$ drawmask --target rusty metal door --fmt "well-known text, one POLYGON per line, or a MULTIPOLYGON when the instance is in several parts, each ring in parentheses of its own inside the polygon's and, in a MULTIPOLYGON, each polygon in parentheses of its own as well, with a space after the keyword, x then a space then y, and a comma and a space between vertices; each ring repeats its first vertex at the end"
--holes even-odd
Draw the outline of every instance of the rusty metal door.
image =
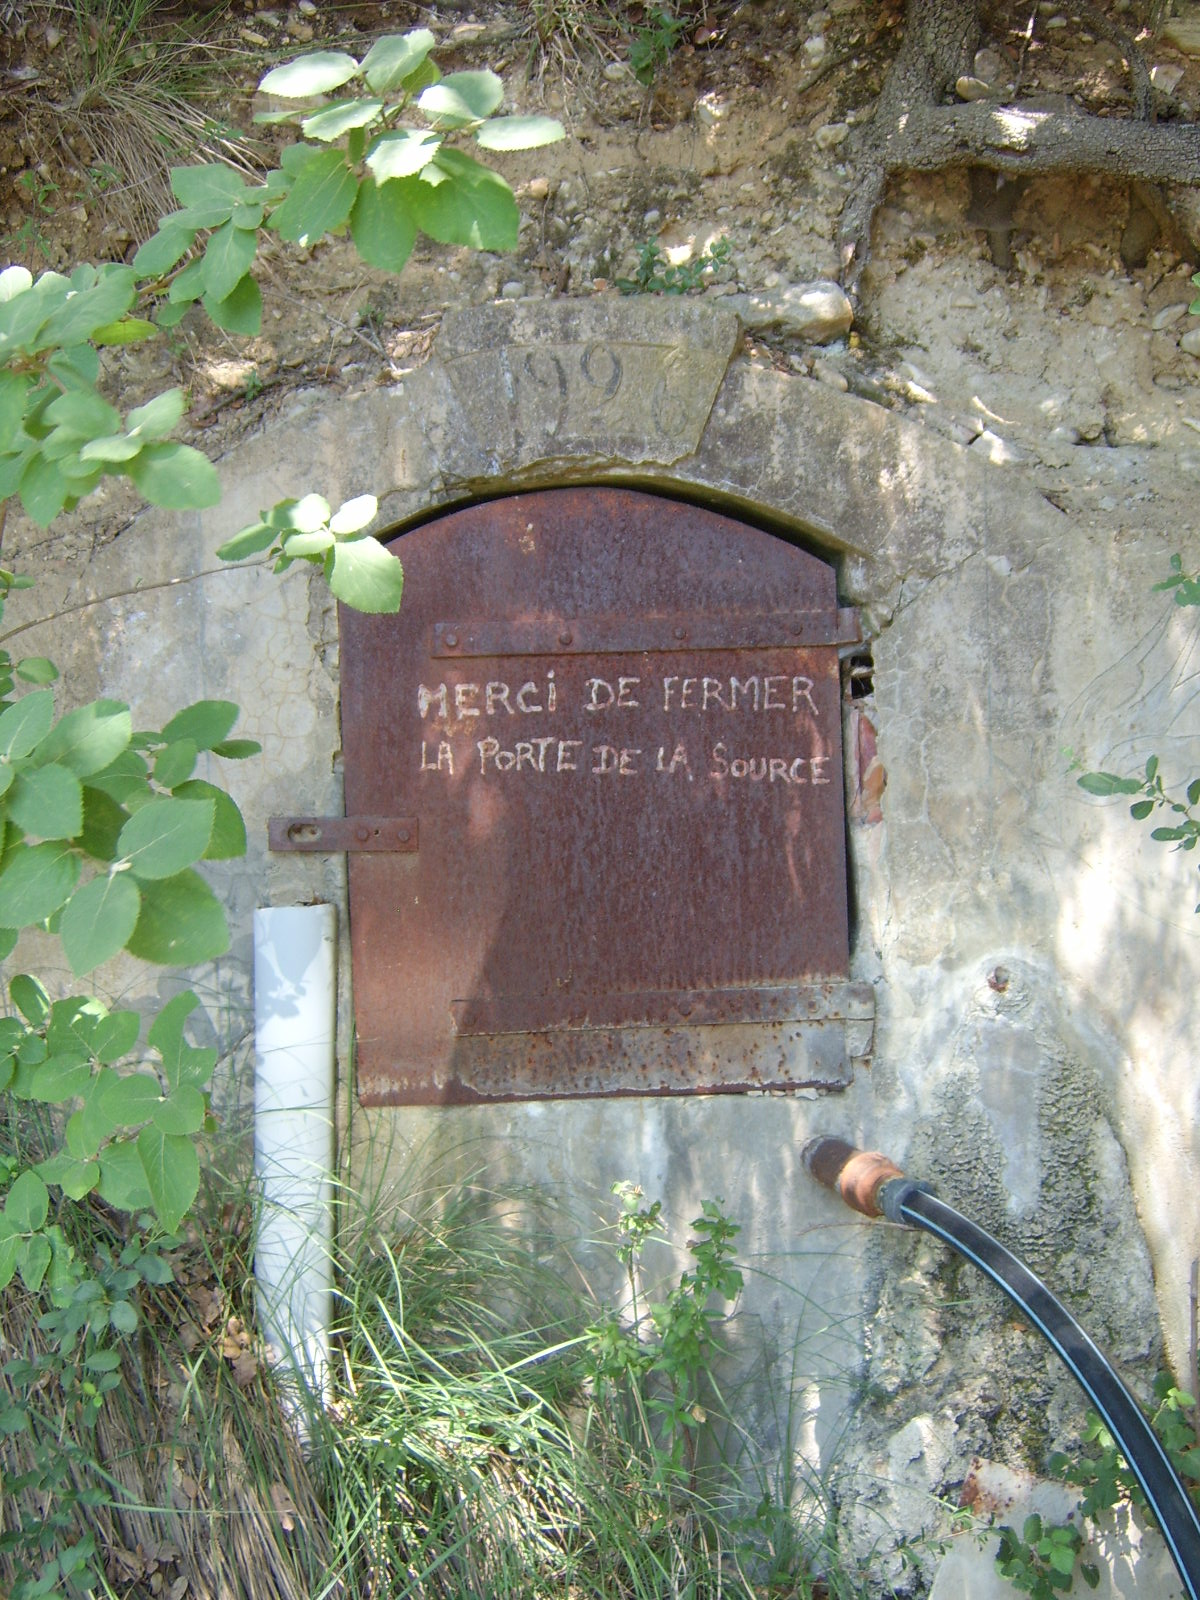
POLYGON ((626 490, 568 488, 480 504, 421 526, 394 542, 407 576, 398 617, 341 613, 341 683, 359 1094, 367 1105, 726 1090, 846 1081, 844 1017, 865 1015, 870 993, 849 984, 838 644, 856 636, 853 614, 838 611, 832 568, 761 531, 691 505, 626 490))

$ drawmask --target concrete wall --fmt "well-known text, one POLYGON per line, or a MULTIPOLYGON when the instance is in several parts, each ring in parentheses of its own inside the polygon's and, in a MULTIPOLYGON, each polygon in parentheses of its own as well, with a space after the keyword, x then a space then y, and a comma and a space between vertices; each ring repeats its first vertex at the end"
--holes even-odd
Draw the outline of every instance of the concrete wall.
MULTIPOLYGON (((9 618, 46 617, 19 645, 67 663, 74 695, 122 694, 144 727, 201 695, 237 699, 266 754, 227 775, 250 825, 250 859, 216 873, 236 930, 232 954, 196 977, 231 1047, 246 1031, 252 906, 324 898, 346 908, 341 860, 266 853, 266 816, 340 811, 336 616, 323 590, 303 575, 221 569, 211 554, 220 540, 285 493, 379 494, 388 527, 484 493, 573 482, 626 483, 694 497, 803 543, 837 564, 841 603, 861 606, 875 661, 874 691, 852 714, 873 723, 887 780, 880 807, 851 809, 852 975, 875 984, 878 1010, 873 1064, 843 1093, 351 1113, 357 1165, 430 1147, 493 1163, 500 1180, 550 1182, 581 1212, 603 1211, 611 1183, 629 1178, 663 1201, 680 1237, 704 1197, 722 1197, 753 1266, 736 1335, 748 1356, 765 1349, 774 1378, 747 1404, 759 1438, 785 1440, 779 1395, 796 1381, 791 1447, 838 1481, 845 1526, 859 1549, 938 1523, 934 1496, 965 1479, 973 1456, 1033 1467, 1081 1418, 1074 1385, 993 1296, 920 1238, 860 1222, 812 1184, 799 1163, 805 1140, 828 1131, 886 1151, 996 1231, 1066 1296, 1097 1340, 1148 1378, 1164 1352, 1185 1372, 1189 1347, 1188 1270, 1200 1229, 1192 863, 1148 845, 1120 808, 1091 802, 1076 788, 1063 748, 1079 745, 1128 769, 1168 738, 1178 769, 1200 770, 1200 728, 1181 658, 1189 630, 1149 589, 1181 542, 1178 525, 1148 504, 1139 537, 1116 539, 1092 518, 1060 511, 1012 460, 993 461, 869 402, 740 354, 734 318, 694 303, 605 299, 499 305, 446 317, 430 360, 394 386, 329 399, 316 389, 222 460, 224 503, 200 517, 148 512, 90 561, 47 545, 36 598, 9 618), (602 361, 620 385, 593 381, 602 361)), ((1096 463, 1118 494, 1128 451, 1096 463)), ((108 981, 126 994, 149 980, 122 967, 108 981)), ((1143 474, 1174 470, 1145 452, 1143 474)))

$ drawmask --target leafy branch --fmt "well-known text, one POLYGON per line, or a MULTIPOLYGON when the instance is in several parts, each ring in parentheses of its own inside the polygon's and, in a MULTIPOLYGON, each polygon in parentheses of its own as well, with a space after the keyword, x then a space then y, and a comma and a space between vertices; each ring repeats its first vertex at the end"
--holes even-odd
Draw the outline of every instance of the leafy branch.
MULTIPOLYGON (((1100 797, 1139 796, 1130 806, 1130 815, 1136 821, 1144 821, 1163 811, 1169 819, 1153 828, 1150 837, 1159 842, 1172 844, 1176 850, 1194 851, 1200 843, 1200 777, 1192 778, 1182 790, 1169 789, 1163 784, 1158 756, 1150 756, 1141 777, 1132 777, 1105 771, 1086 771, 1076 781, 1087 792, 1100 797)), ((1181 556, 1177 553, 1170 560, 1170 576, 1153 586, 1155 591, 1173 591, 1176 605, 1200 607, 1200 573, 1184 573, 1181 556)), ((1200 915, 1200 902, 1194 911, 1200 915)))
MULTIPOLYGON (((298 123, 300 137, 283 149, 278 167, 256 184, 218 163, 173 169, 170 182, 178 204, 129 264, 81 265, 67 275, 12 266, 0 272, 0 533, 13 500, 44 527, 112 476, 127 478, 150 504, 174 510, 210 508, 220 500, 219 474, 203 452, 172 438, 187 407, 183 390, 173 387, 124 414, 98 393, 103 349, 158 337, 198 303, 218 327, 237 334, 258 332, 263 302, 253 271, 263 230, 304 246, 346 231, 366 264, 399 272, 421 232, 440 243, 495 250, 515 248, 520 217, 508 183, 458 146, 465 137, 492 152, 529 148, 563 136, 551 119, 497 116, 503 86, 490 71, 441 75, 430 56, 434 36, 419 30, 378 40, 364 59, 326 51, 274 68, 262 89, 295 105, 259 120, 298 123)), ((26 1436, 28 1471, 0 1476, 20 1507, 0 1533, 0 1559, 21 1562, 12 1600, 101 1589, 95 1538, 72 1527, 71 1506, 106 1503, 87 1438, 121 1372, 119 1342, 137 1332, 140 1287, 172 1281, 169 1253, 199 1193, 201 1140, 214 1131, 208 1094, 217 1054, 184 1039, 197 997, 183 992, 157 1011, 142 1042, 142 1018, 83 994, 54 999, 37 977, 19 973, 9 984, 12 1013, 0 1018, 0 1289, 36 1296, 41 1353, 10 1355, 0 1371, 12 1401, 0 1404, 0 1437, 26 1436), (69 1224, 97 1202, 121 1217, 118 1250, 74 1249, 69 1224)), ((225 910, 197 868, 246 853, 246 829, 235 801, 198 771, 209 758, 245 759, 260 747, 233 735, 239 707, 211 699, 183 708, 158 731, 136 731, 129 705, 106 697, 61 711, 54 662, 0 651, 0 961, 28 928, 56 937, 76 978, 125 952, 150 963, 187 966, 219 957, 231 942, 225 910)), ((225 561, 267 553, 280 573, 299 560, 320 567, 336 598, 362 611, 396 612, 404 589, 401 562, 369 533, 377 500, 360 494, 337 508, 312 493, 283 500, 220 547, 225 561)), ((0 568, 0 606, 33 580, 0 568)))
POLYGON ((430 55, 435 39, 426 29, 380 38, 361 61, 344 52, 320 51, 281 65, 261 79, 261 92, 310 105, 260 113, 257 122, 298 125, 302 137, 283 148, 278 165, 259 185, 251 185, 220 163, 172 169, 170 184, 181 209, 169 214, 133 258, 134 271, 160 282, 172 274, 156 320, 169 328, 198 300, 218 327, 245 335, 259 332, 263 301, 252 270, 263 226, 283 240, 311 246, 328 234, 348 234, 365 264, 397 273, 406 265, 419 232, 442 244, 498 251, 515 249, 520 221, 516 201, 506 180, 450 142, 469 134, 480 149, 498 152, 532 148, 563 138, 562 124, 542 116, 494 116, 504 94, 500 77, 489 71, 462 71, 443 78, 430 55), (423 126, 400 120, 419 111, 423 126), (325 96, 349 88, 356 91, 329 101, 325 96))

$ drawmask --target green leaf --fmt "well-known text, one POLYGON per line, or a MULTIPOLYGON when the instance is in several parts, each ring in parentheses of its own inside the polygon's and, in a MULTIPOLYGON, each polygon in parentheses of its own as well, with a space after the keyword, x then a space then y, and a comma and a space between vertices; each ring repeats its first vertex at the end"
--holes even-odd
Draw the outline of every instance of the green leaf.
POLYGON ((391 272, 400 272, 409 259, 415 242, 417 230, 411 186, 398 182, 378 183, 368 176, 361 182, 350 218, 351 236, 361 258, 367 265, 391 272))
POLYGON ((120 414, 97 395, 80 391, 71 391, 60 395, 46 407, 43 416, 57 431, 83 439, 111 432, 120 426, 120 414))
POLYGON ((378 185, 392 179, 413 176, 421 172, 437 152, 443 142, 441 136, 430 131, 401 128, 382 134, 373 141, 366 157, 366 162, 378 185))
POLYGON ((160 1255, 147 1252, 141 1255, 136 1264, 136 1270, 145 1282, 160 1286, 164 1286, 175 1281, 175 1275, 171 1262, 160 1255))
MULTIPOLYGON (((104 1373, 116 1370, 121 1365, 121 1357, 119 1351, 112 1349, 101 1349, 85 1359, 84 1366, 86 1371, 94 1373, 104 1373)), ((118 1302, 112 1308, 113 1313, 119 1309, 133 1310, 126 1302, 118 1302)), ((134 1326, 136 1326, 136 1313, 134 1313, 134 1326)))
POLYGON ((201 1003, 192 991, 182 991, 164 1005, 151 1025, 147 1037, 147 1044, 160 1055, 167 1080, 173 1089, 177 1084, 179 1063, 186 1048, 183 1031, 187 1020, 201 1003))
POLYGON ((159 394, 129 413, 126 425, 127 433, 144 441, 156 440, 166 437, 182 420, 186 407, 186 396, 183 388, 175 387, 159 394))
POLYGON ((133 459, 144 449, 142 441, 122 435, 114 435, 90 441, 80 448, 80 461, 120 464, 133 459))
POLYGON ((136 1213, 154 1205, 135 1139, 113 1141, 104 1151, 99 1160, 100 1176, 97 1190, 105 1202, 125 1212, 136 1213))
POLYGON ((133 935, 127 942, 127 947, 133 955, 152 962, 184 966, 210 960, 226 952, 229 946, 229 934, 223 908, 209 887, 194 871, 189 870, 168 878, 142 884, 142 911, 133 935))
POLYGON ((190 1138, 166 1133, 152 1123, 138 1135, 137 1150, 151 1194, 154 1211, 164 1229, 171 1234, 175 1232, 194 1201, 199 1187, 199 1159, 195 1148, 190 1138))
POLYGON ((28 394, 33 386, 33 381, 30 377, 7 368, 0 371, 0 449, 8 451, 21 426, 28 394))
POLYGON ((261 753, 262 747, 257 741, 246 739, 225 740, 213 746, 213 754, 226 759, 239 760, 246 759, 261 753))
POLYGON ((331 507, 323 497, 311 492, 292 504, 288 519, 290 528, 302 532, 313 532, 323 527, 327 522, 331 514, 331 507))
POLYGON ((167 219, 160 227, 158 231, 140 246, 133 258, 133 268, 139 275, 150 278, 157 278, 174 268, 192 246, 198 229, 167 219))
POLYGON ((54 710, 54 692, 47 689, 30 692, 5 708, 0 715, 0 760, 9 761, 29 755, 46 735, 53 724, 54 710))
POLYGON ((330 588, 336 597, 351 608, 362 612, 393 614, 399 610, 403 589, 403 570, 399 559, 370 536, 338 543, 326 558, 326 575, 330 588))
POLYGON ((46 370, 54 381, 64 389, 86 389, 94 387, 99 380, 100 355, 88 344, 57 350, 47 361, 46 370))
POLYGON ((228 297, 249 270, 255 258, 257 243, 256 232, 236 227, 231 220, 213 232, 207 241, 203 258, 202 271, 205 293, 217 302, 228 297))
MULTIPOLYGON (((224 209, 225 213, 234 205, 245 201, 252 192, 238 174, 225 163, 217 162, 174 167, 170 171, 171 190, 184 208, 197 210, 224 209)), ((162 226, 169 226, 172 218, 165 218, 162 226)))
POLYGON ((219 558, 226 561, 237 561, 267 549, 274 543, 278 533, 277 529, 263 522, 259 522, 245 527, 219 547, 216 553, 219 558))
POLYGON ((7 803, 10 816, 25 833, 41 839, 56 840, 75 839, 83 828, 83 795, 79 779, 65 767, 53 763, 40 768, 32 768, 18 773, 9 793, 7 803))
POLYGON ((76 977, 81 977, 112 957, 125 946, 136 925, 141 907, 139 888, 128 873, 100 874, 78 889, 65 906, 59 928, 65 954, 76 977))
POLYGON ((247 273, 224 299, 218 300, 207 294, 203 300, 204 309, 214 325, 226 331, 252 337, 261 330, 262 302, 261 292, 255 279, 247 273))
POLYGON ((63 305, 45 323, 38 336, 39 345, 44 348, 54 345, 67 349, 90 339, 93 331, 122 317, 131 308, 136 292, 137 274, 130 267, 102 268, 87 267, 78 269, 71 275, 72 291, 63 305))
POLYGON ((140 1034, 141 1020, 137 1012, 130 1010, 121 1010, 98 1019, 91 1031, 89 1043, 93 1055, 102 1063, 110 1063, 119 1059, 133 1049, 140 1034))
POLYGON ((42 743, 37 754, 43 764, 56 761, 82 778, 100 772, 111 764, 128 746, 132 737, 132 723, 128 707, 120 702, 103 699, 82 706, 66 714, 42 743))
POLYGON ((430 165, 434 175, 442 179, 434 185, 427 176, 405 181, 411 188, 417 222, 422 231, 439 242, 492 251, 508 251, 516 248, 520 215, 509 186, 502 177, 461 152, 443 147, 430 165))
POLYGON ((219 478, 211 462, 195 448, 178 443, 164 442, 148 445, 130 466, 129 475, 141 493, 153 504, 170 509, 198 509, 217 505, 221 494, 219 478))
POLYGON ((288 197, 271 216, 269 225, 284 239, 304 243, 312 243, 323 237, 325 233, 344 224, 348 219, 358 191, 358 182, 341 151, 336 149, 323 149, 309 156, 297 173, 288 197))
POLYGON ((42 922, 66 902, 74 888, 80 871, 80 863, 67 843, 53 842, 30 847, 19 843, 8 856, 0 878, 0 927, 19 928, 42 922))
POLYGON ((332 143, 353 129, 364 128, 377 120, 383 109, 382 99, 347 99, 329 104, 303 118, 301 127, 305 137, 326 143, 332 143))
POLYGON ((279 197, 285 196, 295 178, 318 148, 303 141, 299 141, 282 149, 279 158, 281 172, 272 174, 268 177, 278 177, 282 185, 279 197))
POLYGON ((60 1104, 72 1100, 86 1091, 91 1083, 92 1071, 90 1060, 81 1053, 50 1056, 35 1068, 29 1098, 46 1104, 60 1104))
POLYGON ((9 983, 9 994, 15 1006, 31 1027, 40 1028, 50 1015, 51 1003, 47 991, 38 979, 28 974, 17 974, 9 983))
POLYGON ((503 99, 503 83, 491 70, 453 72, 420 94, 416 103, 426 115, 447 126, 457 127, 489 117, 503 99))
POLYGON ((0 1215, 0 1289, 6 1288, 14 1276, 16 1269, 18 1251, 21 1243, 20 1238, 0 1215))
POLYGON ((378 511, 378 501, 374 495, 364 494, 345 501, 329 520, 329 528, 339 539, 363 531, 375 518, 378 511))
POLYGON ((483 148, 495 151, 508 151, 535 148, 556 142, 565 138, 565 131, 561 123, 554 119, 542 116, 511 116, 488 120, 475 133, 476 142, 483 148))
POLYGON ((152 1114, 155 1125, 165 1134, 188 1135, 200 1132, 207 1112, 204 1096, 198 1089, 189 1084, 183 1084, 168 1098, 160 1100, 152 1114))
POLYGON ((1049 1565, 1057 1572, 1066 1576, 1071 1574, 1074 1570, 1076 1558, 1076 1552, 1072 1545, 1055 1542, 1046 1553, 1049 1565))
POLYGON ((56 462, 39 454, 32 457, 21 476, 19 490, 22 505, 29 516, 40 527, 48 526, 64 508, 68 497, 68 486, 56 462))
POLYGON ((118 841, 119 854, 128 859, 133 872, 140 880, 173 878, 202 857, 208 845, 214 823, 214 807, 211 801, 172 798, 156 799, 138 810, 122 828, 118 841))
POLYGON ((27 657, 19 660, 16 665, 16 676, 24 681, 41 685, 52 683, 58 679, 59 673, 57 667, 48 657, 27 657))
POLYGON ((1077 781, 1079 786, 1092 794, 1100 796, 1110 796, 1116 794, 1139 794, 1144 786, 1141 780, 1129 778, 1106 772, 1088 772, 1079 777, 1077 781))
POLYGON ((376 41, 362 62, 362 70, 369 88, 376 94, 385 94, 396 89, 423 64, 435 44, 434 34, 425 29, 417 29, 402 35, 386 35, 376 41))
POLYGON ((13 1226, 23 1232, 33 1232, 44 1227, 48 1217, 49 1195, 45 1183, 33 1170, 24 1170, 15 1180, 9 1190, 4 1206, 4 1215, 13 1226))
POLYGON ((171 305, 188 304, 200 298, 204 291, 204 264, 202 258, 192 262, 173 278, 168 291, 168 300, 171 305))
POLYGON ((259 91, 285 98, 303 98, 327 93, 340 87, 359 74, 360 68, 355 58, 343 52, 317 51, 272 69, 260 80, 259 91))
POLYGON ((40 1287, 51 1259, 51 1246, 45 1235, 38 1233, 27 1239, 17 1249, 17 1269, 21 1276, 27 1290, 35 1294, 40 1287))
POLYGON ((225 791, 203 780, 192 779, 173 788, 173 794, 178 798, 211 800, 215 808, 213 830, 203 860, 218 860, 239 858, 246 853, 246 832, 244 820, 236 803, 225 791))
POLYGON ((189 739, 180 739, 166 746, 157 756, 154 763, 153 774, 155 782, 164 788, 173 791, 189 779, 194 770, 198 754, 196 743, 189 739))
MULTIPOLYGON (((33 286, 33 276, 25 266, 13 265, 0 271, 0 305, 6 304, 18 296, 28 291, 33 286)), ((433 41, 430 35, 430 48, 433 41)))
POLYGON ((163 302, 155 309, 155 317, 156 323, 160 330, 167 330, 176 326, 183 320, 190 308, 188 304, 179 304, 168 302, 163 302))
POLYGON ((149 1120, 162 1097, 161 1085, 156 1077, 146 1073, 117 1074, 112 1072, 105 1074, 104 1083, 98 1091, 101 1114, 110 1127, 136 1127, 149 1120))
POLYGON ((321 529, 310 533, 296 533, 286 536, 283 542, 283 551, 288 557, 299 558, 323 553, 335 544, 335 535, 328 529, 321 529))
POLYGON ((39 1164, 36 1171, 46 1184, 59 1186, 68 1199, 79 1201, 95 1187, 100 1175, 99 1165, 94 1161, 81 1161, 62 1151, 39 1164))
POLYGON ((93 1080, 91 1087, 85 1094, 82 1107, 68 1118, 64 1130, 64 1142, 67 1152, 76 1159, 85 1161, 94 1158, 101 1146, 115 1130, 102 1118, 99 1108, 99 1090, 107 1077, 116 1077, 109 1067, 102 1067, 93 1080))
MULTIPOLYGON (((83 825, 78 842, 85 852, 96 860, 107 862, 115 861, 117 854, 117 840, 121 829, 129 815, 104 789, 84 785, 83 825)), ((115 781, 132 784, 132 779, 123 780, 103 779, 101 781, 115 781)))
POLYGON ((143 342, 157 335, 158 330, 155 324, 143 318, 133 317, 125 317, 115 322, 104 325, 93 331, 92 342, 101 347, 121 347, 143 342))
POLYGON ((1152 814, 1155 808, 1155 802, 1151 799, 1146 799, 1137 802, 1130 807, 1130 815, 1135 820, 1143 820, 1152 814))
POLYGON ((199 750, 208 750, 229 736, 241 711, 237 703, 221 700, 203 700, 194 703, 174 715, 162 729, 162 739, 168 744, 181 740, 191 741, 199 750))
MULTIPOLYGON (((128 1301, 118 1301, 110 1308, 110 1319, 112 1327, 120 1334, 130 1334, 137 1330, 139 1320, 137 1310, 134 1304, 128 1301)), ((120 1356, 115 1350, 100 1353, 116 1357, 115 1365, 120 1366, 120 1356)))

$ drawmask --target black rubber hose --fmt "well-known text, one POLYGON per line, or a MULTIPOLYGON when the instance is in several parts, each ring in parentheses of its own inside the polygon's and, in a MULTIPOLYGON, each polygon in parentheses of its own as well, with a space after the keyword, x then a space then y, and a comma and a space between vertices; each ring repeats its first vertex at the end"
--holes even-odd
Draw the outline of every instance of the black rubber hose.
POLYGON ((1088 1335, 1047 1288, 1025 1265, 982 1229, 933 1194, 927 1186, 904 1177, 883 1181, 875 1196, 879 1210, 892 1221, 919 1227, 943 1241, 987 1275, 1017 1306, 1049 1342, 1088 1395, 1138 1481, 1169 1548, 1190 1600, 1200 1600, 1200 1524, 1195 1505, 1156 1435, 1124 1384, 1088 1335))

